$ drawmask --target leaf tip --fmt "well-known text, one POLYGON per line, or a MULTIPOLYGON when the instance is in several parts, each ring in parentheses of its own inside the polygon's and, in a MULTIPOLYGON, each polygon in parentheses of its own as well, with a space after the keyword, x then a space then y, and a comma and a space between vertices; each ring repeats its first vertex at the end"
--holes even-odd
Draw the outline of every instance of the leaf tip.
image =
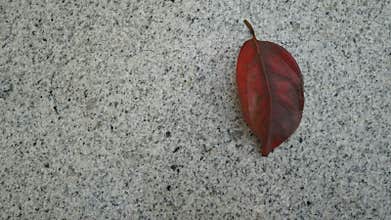
POLYGON ((269 153, 270 153, 274 150, 273 147, 270 143, 266 142, 262 144, 261 149, 261 154, 263 157, 267 157, 269 153))
POLYGON ((261 155, 264 157, 267 157, 270 152, 267 151, 262 149, 261 151, 261 155))

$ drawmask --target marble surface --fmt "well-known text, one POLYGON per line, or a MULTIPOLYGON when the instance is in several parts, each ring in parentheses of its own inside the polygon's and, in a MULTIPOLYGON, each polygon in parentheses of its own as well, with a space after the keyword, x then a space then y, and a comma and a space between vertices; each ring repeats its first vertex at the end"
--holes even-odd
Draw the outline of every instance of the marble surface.
POLYGON ((391 216, 391 6, 390 0, 370 1, 303 0, 265 1, 151 1, 54 1, 14 1, 2 0, 0 7, 0 219, 385 219, 391 216), (276 42, 291 52, 301 67, 304 77, 306 102, 301 125, 291 138, 266 158, 259 155, 259 144, 242 120, 235 85, 235 65, 240 46, 251 36, 242 22, 245 17, 252 22, 260 39, 276 42))

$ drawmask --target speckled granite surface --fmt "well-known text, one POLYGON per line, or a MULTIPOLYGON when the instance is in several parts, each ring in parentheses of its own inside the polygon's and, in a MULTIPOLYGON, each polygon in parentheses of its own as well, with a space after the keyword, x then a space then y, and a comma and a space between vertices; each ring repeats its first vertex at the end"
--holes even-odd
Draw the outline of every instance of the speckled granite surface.
POLYGON ((291 1, 151 1, 108 1, 104 3, 85 3, 73 1, 46 2, 4 1, 0 5, 0 217, 6 219, 304 219, 385 219, 391 215, 391 1, 291 1), (301 125, 292 137, 266 158, 260 157, 258 144, 241 119, 235 85, 235 65, 240 45, 251 36, 242 21, 247 17, 254 25, 259 38, 280 43, 293 54, 301 67, 305 80, 305 109, 301 125))

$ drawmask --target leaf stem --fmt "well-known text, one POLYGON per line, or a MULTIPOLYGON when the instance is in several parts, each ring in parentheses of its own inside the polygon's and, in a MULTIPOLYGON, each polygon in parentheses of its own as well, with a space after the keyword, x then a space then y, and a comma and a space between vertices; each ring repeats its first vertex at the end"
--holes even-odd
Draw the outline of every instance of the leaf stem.
POLYGON ((250 32, 254 39, 255 38, 256 38, 254 29, 253 28, 249 21, 248 22, 245 18, 244 22, 247 27, 248 28, 250 32))

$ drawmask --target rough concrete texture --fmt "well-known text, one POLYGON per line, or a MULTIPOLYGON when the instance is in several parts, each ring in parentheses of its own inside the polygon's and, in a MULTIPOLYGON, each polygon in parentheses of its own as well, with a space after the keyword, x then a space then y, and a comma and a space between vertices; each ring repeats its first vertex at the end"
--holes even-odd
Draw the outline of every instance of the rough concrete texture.
POLYGON ((92 2, 80 1, 2 1, 0 7, 0 219, 308 219, 385 219, 391 217, 391 0, 367 1, 308 0, 258 1, 166 1, 144 0, 92 2), (291 52, 301 67, 305 82, 305 109, 301 125, 291 138, 266 158, 260 156, 259 143, 243 122, 238 103, 235 80, 236 60, 241 44, 251 36, 243 23, 244 17, 252 22, 260 39, 276 42, 291 52))

